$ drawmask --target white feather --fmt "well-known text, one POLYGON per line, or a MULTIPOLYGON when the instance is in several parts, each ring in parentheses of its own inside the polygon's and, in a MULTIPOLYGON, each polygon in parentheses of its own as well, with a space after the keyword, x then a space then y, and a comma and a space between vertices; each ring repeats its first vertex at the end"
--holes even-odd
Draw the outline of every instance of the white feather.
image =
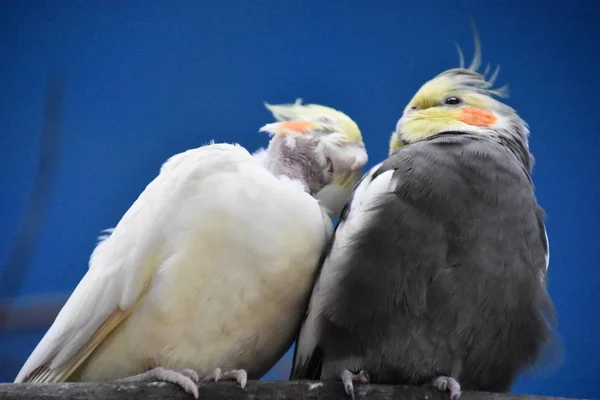
POLYGON ((546 227, 544 224, 544 235, 546 242, 546 252, 545 256, 546 266, 546 275, 545 273, 542 280, 546 280, 548 275, 549 264, 550 260, 550 253, 549 240, 546 227))
POLYGON ((320 334, 319 317, 322 311, 325 298, 337 285, 339 274, 345 263, 346 258, 351 256, 350 246, 352 238, 356 232, 363 230, 370 219, 370 208, 383 194, 388 193, 394 189, 393 170, 386 171, 373 179, 375 173, 381 165, 380 163, 369 170, 354 190, 345 219, 341 219, 336 229, 331 252, 324 262, 320 275, 314 287, 309 306, 309 311, 300 333, 296 351, 295 366, 300 366, 307 362, 318 343, 320 334))
POLYGON ((24 381, 36 369, 45 365, 49 368, 40 379, 47 381, 67 379, 58 372, 79 352, 111 314, 123 309, 128 313, 124 320, 104 338, 71 378, 86 381, 111 380, 142 372, 155 365, 173 369, 193 368, 203 377, 217 367, 228 369, 247 368, 250 377, 257 378, 276 361, 289 346, 301 319, 302 305, 306 301, 320 254, 331 233, 331 222, 314 198, 304 192, 299 182, 276 178, 242 147, 228 144, 212 144, 173 156, 162 166, 159 176, 149 184, 108 237, 98 244, 91 257, 89 269, 45 335, 20 371, 15 382, 24 381))
POLYGON ((265 167, 267 167, 268 154, 265 148, 259 148, 259 149, 255 151, 252 155, 259 163, 265 167))

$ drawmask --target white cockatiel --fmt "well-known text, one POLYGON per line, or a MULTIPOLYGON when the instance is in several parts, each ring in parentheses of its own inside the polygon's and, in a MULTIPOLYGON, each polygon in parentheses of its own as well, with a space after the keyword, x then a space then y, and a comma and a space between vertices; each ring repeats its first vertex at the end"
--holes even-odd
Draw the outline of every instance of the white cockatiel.
POLYGON ((133 380, 161 380, 178 384, 197 398, 198 390, 194 381, 199 379, 235 379, 244 387, 247 378, 257 379, 270 369, 290 346, 300 325, 314 279, 320 255, 332 232, 331 220, 314 195, 327 185, 334 183, 349 191, 360 169, 368 160, 358 126, 348 126, 348 117, 334 109, 320 108, 320 114, 309 116, 301 111, 312 105, 291 104, 270 107, 279 112, 289 111, 303 116, 295 120, 271 123, 260 129, 272 135, 268 148, 253 155, 239 145, 210 144, 175 155, 163 165, 158 176, 149 184, 108 237, 102 239, 91 255, 89 269, 47 332, 20 371, 14 382, 36 382, 133 380))

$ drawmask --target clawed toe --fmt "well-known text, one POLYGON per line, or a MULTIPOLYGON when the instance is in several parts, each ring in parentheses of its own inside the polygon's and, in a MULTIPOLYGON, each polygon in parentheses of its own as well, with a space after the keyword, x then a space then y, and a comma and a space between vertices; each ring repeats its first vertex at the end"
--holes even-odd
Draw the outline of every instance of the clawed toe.
POLYGON ((347 395, 350 395, 353 400, 355 398, 354 387, 354 383, 360 383, 365 384, 369 382, 369 377, 365 370, 361 370, 358 374, 354 374, 348 370, 344 370, 341 375, 341 379, 344 386, 344 389, 347 395))
POLYGON ((443 376, 439 376, 432 381, 432 385, 437 389, 441 391, 450 391, 450 400, 460 400, 461 396, 461 387, 457 380, 451 377, 443 376))
POLYGON ((233 380, 237 381, 241 388, 244 389, 247 383, 247 373, 244 369, 240 369, 228 371, 223 373, 220 368, 216 368, 211 375, 207 376, 202 380, 214 380, 216 383, 220 380, 233 380))
POLYGON ((198 382, 199 381, 199 377, 198 373, 194 370, 190 369, 183 369, 185 370, 178 371, 178 372, 194 381, 194 382, 198 382))
POLYGON ((198 388, 195 382, 198 380, 198 374, 194 371, 190 369, 185 369, 181 371, 174 371, 160 367, 158 367, 140 374, 117 380, 121 382, 152 381, 162 381, 171 383, 179 386, 192 395, 197 399, 198 397, 198 388))

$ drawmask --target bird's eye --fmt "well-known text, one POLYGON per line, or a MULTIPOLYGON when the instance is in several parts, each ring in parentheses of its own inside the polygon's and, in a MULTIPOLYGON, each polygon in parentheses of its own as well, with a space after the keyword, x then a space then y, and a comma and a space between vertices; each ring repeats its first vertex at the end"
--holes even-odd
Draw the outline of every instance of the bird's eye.
POLYGON ((462 100, 459 98, 455 96, 449 96, 444 100, 444 104, 447 105, 457 105, 462 104, 462 100))

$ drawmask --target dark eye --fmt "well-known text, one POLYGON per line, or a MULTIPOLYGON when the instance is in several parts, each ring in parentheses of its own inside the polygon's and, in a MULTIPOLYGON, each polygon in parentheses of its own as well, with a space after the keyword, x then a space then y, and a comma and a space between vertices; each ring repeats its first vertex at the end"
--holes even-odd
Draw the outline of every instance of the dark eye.
POLYGON ((449 96, 444 100, 444 104, 447 105, 457 105, 462 104, 462 100, 459 98, 455 96, 449 96))

